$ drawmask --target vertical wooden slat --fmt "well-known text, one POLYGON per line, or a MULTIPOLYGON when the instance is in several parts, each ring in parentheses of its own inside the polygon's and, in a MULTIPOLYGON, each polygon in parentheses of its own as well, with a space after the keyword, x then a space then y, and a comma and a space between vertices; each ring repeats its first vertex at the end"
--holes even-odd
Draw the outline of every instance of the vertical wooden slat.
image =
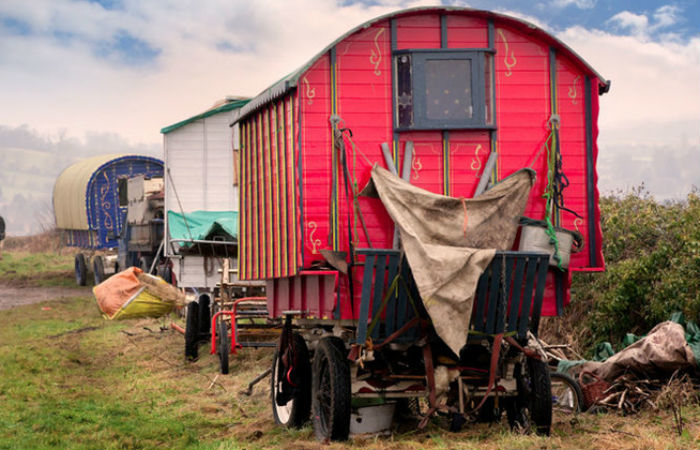
POLYGON ((545 288, 547 274, 549 267, 548 258, 544 257, 539 258, 536 290, 535 295, 535 301, 533 306, 531 326, 531 330, 534 335, 538 335, 539 322, 541 313, 543 297, 545 288))
POLYGON ((284 99, 277 104, 276 112, 277 138, 278 172, 280 175, 278 185, 278 201, 280 241, 278 244, 280 263, 280 269, 279 276, 289 276, 288 252, 289 248, 288 229, 288 216, 287 207, 288 197, 286 188, 287 186, 287 177, 286 173, 287 162, 286 149, 285 145, 286 141, 286 132, 284 122, 284 99))
POLYGON ((487 306, 488 310, 487 315, 487 319, 485 329, 485 333, 494 334, 496 312, 497 312, 500 293, 502 266, 501 256, 497 255, 493 260, 491 264, 492 270, 489 296, 487 306))
POLYGON ((537 266, 537 259, 528 256, 527 261, 526 278, 522 304, 519 321, 518 330, 518 336, 522 337, 526 336, 531 305, 532 301, 533 289, 535 281, 535 277, 537 266))
POLYGON ((511 297, 509 317, 507 331, 513 331, 517 330, 517 321, 519 313, 521 309, 522 289, 524 282, 523 277, 526 259, 519 256, 516 261, 515 270, 513 280, 513 292, 511 297))
POLYGON ((260 251, 260 231, 259 194, 260 180, 258 162, 258 141, 257 137, 258 131, 257 120, 257 116, 251 117, 251 133, 250 138, 251 142, 250 165, 252 169, 251 186, 251 207, 252 227, 251 231, 252 241, 250 257, 253 275, 253 279, 259 279, 261 258, 259 257, 260 251))
POLYGON ((476 292, 477 296, 476 301, 476 313, 472 319, 472 326, 475 331, 483 332, 485 324, 485 317, 487 294, 489 282, 489 278, 491 271, 490 265, 489 264, 479 279, 476 292))
MULTIPOLYGON (((392 298, 388 302, 386 309, 385 320, 386 327, 385 328, 385 336, 387 336, 394 332, 396 328, 396 319, 395 321, 397 299, 396 295, 392 294, 392 298)), ((400 256, 398 255, 390 255, 388 262, 388 286, 393 282, 397 274, 399 260, 400 256)), ((397 286, 398 290, 402 290, 403 288, 400 282, 397 286)))
POLYGON ((244 171, 245 167, 245 157, 247 146, 245 138, 246 128, 245 123, 240 123, 239 129, 241 144, 239 162, 239 213, 238 217, 239 227, 239 241, 237 258, 238 262, 239 278, 247 279, 247 268, 245 254, 246 249, 245 240, 247 236, 245 222, 247 216, 246 211, 246 205, 245 196, 246 188, 244 171))
POLYGON ((365 258, 360 309, 358 320, 357 339, 357 344, 364 344, 366 339, 367 327, 367 321, 369 313, 369 308, 372 295, 373 276, 376 259, 376 255, 372 254, 368 254, 365 258))
POLYGON ((257 117, 257 148, 256 163, 258 167, 258 177, 257 181, 258 187, 258 205, 259 225, 259 244, 256 257, 259 259, 259 278, 265 278, 265 274, 267 265, 266 251, 267 245, 267 234, 266 229, 267 223, 265 199, 266 198, 265 187, 265 172, 264 155, 265 157, 264 146, 263 111, 260 111, 257 117))
POLYGON ((506 271, 505 278, 505 290, 504 288, 505 298, 499 298, 497 313, 496 333, 504 332, 508 308, 509 299, 512 294, 511 288, 511 284, 513 272, 513 264, 515 257, 508 255, 510 256, 505 256, 505 267, 506 271))
MULTIPOLYGON (((377 260, 376 267, 374 289, 374 298, 372 304, 372 311, 371 320, 379 313, 379 309, 385 293, 385 277, 387 269, 387 258, 391 256, 380 255, 377 260)), ((372 338, 376 340, 379 336, 379 325, 378 323, 372 331, 372 338)))
POLYGON ((280 182, 281 174, 279 169, 280 165, 279 145, 279 131, 277 118, 278 116, 278 103, 273 103, 271 107, 270 116, 271 148, 272 146, 271 158, 273 163, 273 167, 272 171, 273 177, 272 183, 273 187, 272 198, 272 204, 274 219, 274 238, 272 250, 274 257, 274 277, 279 277, 282 271, 282 249, 283 243, 281 229, 281 209, 280 205, 282 202, 280 194, 280 182))
POLYGON ((271 108, 269 105, 264 111, 263 117, 264 123, 263 129, 264 131, 264 147, 265 157, 262 163, 265 165, 266 217, 266 267, 265 277, 274 277, 274 260, 273 243, 275 239, 274 232, 274 223, 275 219, 274 214, 272 192, 273 194, 273 179, 275 175, 273 171, 274 166, 272 157, 273 153, 271 146, 272 142, 271 108))

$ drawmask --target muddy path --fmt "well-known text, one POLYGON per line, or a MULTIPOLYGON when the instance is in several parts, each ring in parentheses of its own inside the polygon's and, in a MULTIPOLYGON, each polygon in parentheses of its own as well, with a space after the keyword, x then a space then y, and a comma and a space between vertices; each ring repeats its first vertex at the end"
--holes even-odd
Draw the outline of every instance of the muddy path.
POLYGON ((88 296, 92 295, 90 287, 28 287, 16 286, 0 283, 0 310, 10 309, 18 306, 65 298, 88 296))

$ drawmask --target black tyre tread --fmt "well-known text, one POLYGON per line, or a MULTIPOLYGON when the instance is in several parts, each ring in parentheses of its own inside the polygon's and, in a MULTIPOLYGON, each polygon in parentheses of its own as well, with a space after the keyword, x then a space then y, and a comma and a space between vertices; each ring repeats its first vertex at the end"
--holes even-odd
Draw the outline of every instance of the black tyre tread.
POLYGON ((582 412, 583 404, 583 394, 580 386, 578 382, 572 377, 564 373, 556 372, 551 372, 550 375, 551 383, 554 384, 555 380, 561 381, 570 387, 574 393, 576 397, 578 407, 574 413, 578 413, 582 412))
POLYGON ((99 284, 105 280, 104 266, 103 257, 98 255, 93 258, 93 269, 95 284, 99 284))
POLYGON ((551 381, 549 369, 543 361, 532 359, 528 359, 529 376, 531 381, 532 393, 530 404, 531 417, 536 427, 537 434, 548 436, 550 434, 552 419, 552 408, 551 381))
POLYGON ((200 337, 204 339, 208 338, 211 330, 211 297, 207 294, 200 295, 198 300, 199 306, 199 323, 198 327, 200 335, 200 337))
POLYGON ((75 265, 76 283, 80 286, 86 286, 87 282, 87 267, 85 255, 82 253, 77 253, 75 257, 75 265))
POLYGON ((199 307, 197 302, 193 301, 187 304, 185 338, 185 357, 189 360, 196 360, 198 356, 198 351, 199 331, 198 327, 199 307))
POLYGON ((336 346, 333 339, 325 338, 320 341, 314 357, 313 366, 312 394, 313 412, 312 416, 315 434, 320 441, 325 441, 329 439, 333 441, 345 441, 349 436, 351 409, 350 374, 348 361, 336 346), (332 413, 326 430, 320 420, 318 394, 321 370, 324 364, 328 364, 328 374, 330 378, 331 388, 330 409, 332 413))
POLYGON ((300 428, 308 422, 311 411, 311 363, 309 351, 304 339, 299 333, 293 333, 292 336, 294 348, 297 349, 300 366, 296 369, 300 371, 299 377, 302 381, 298 393, 294 398, 294 402, 288 423, 282 423, 279 418, 275 406, 275 401, 276 391, 274 370, 276 370, 276 362, 280 357, 279 343, 275 350, 272 368, 273 372, 270 377, 271 383, 271 402, 274 420, 278 424, 282 424, 289 428, 300 428))
POLYGON ((217 320, 216 328, 218 341, 217 344, 217 349, 220 362, 220 372, 223 374, 229 374, 229 358, 231 341, 230 341, 226 323, 220 316, 217 320))

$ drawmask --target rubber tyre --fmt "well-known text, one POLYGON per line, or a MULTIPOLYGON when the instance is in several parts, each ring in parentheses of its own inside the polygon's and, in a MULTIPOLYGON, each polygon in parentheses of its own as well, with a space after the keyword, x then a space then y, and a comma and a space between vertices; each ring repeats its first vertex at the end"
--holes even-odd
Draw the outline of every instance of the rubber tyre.
POLYGON ((579 384, 575 379, 566 374, 557 372, 550 373, 552 389, 552 407, 554 412, 558 412, 562 414, 577 414, 582 411, 583 399, 583 394, 579 384))
POLYGON ((217 336, 217 352, 219 357, 221 374, 229 374, 229 358, 231 343, 226 323, 221 316, 217 320, 216 328, 217 336))
POLYGON ((312 392, 312 416, 313 426, 317 439, 323 442, 328 440, 335 441, 342 441, 347 439, 349 434, 351 411, 351 392, 349 363, 330 338, 325 338, 320 341, 313 360, 312 392))
POLYGON ((197 359, 198 357, 199 327, 198 329, 199 319, 199 303, 192 301, 187 304, 186 315, 185 342, 185 355, 186 359, 192 361, 197 359))
POLYGON ((81 253, 77 253, 75 257, 75 269, 76 283, 80 286, 86 286, 87 282, 87 267, 85 255, 81 253))
POLYGON ((305 341, 301 335, 294 333, 292 336, 294 346, 297 350, 300 363, 298 378, 302 381, 296 394, 286 405, 280 406, 276 404, 276 396, 278 392, 278 372, 277 368, 281 361, 281 357, 278 345, 275 350, 270 379, 271 379, 271 401, 273 416, 276 423, 289 428, 300 428, 309 420, 311 407, 311 363, 308 348, 305 341))
POLYGON ((106 279, 104 271, 104 264, 103 257, 97 254, 93 259, 93 270, 95 285, 99 284, 106 279))
POLYGON ((529 358, 528 363, 529 374, 532 385, 532 395, 530 404, 531 410, 531 416, 536 428, 536 434, 549 436, 551 430, 552 418, 552 396, 550 372, 545 362, 529 358))
POLYGON ((198 328, 200 335, 200 339, 204 340, 210 338, 211 324, 211 297, 207 294, 201 294, 198 299, 199 307, 199 322, 198 328))
POLYGON ((527 365, 527 374, 518 378, 518 396, 507 403, 506 408, 509 423, 512 428, 520 428, 524 432, 528 433, 534 430, 538 435, 550 435, 552 419, 552 398, 550 372, 544 362, 528 358, 527 365))

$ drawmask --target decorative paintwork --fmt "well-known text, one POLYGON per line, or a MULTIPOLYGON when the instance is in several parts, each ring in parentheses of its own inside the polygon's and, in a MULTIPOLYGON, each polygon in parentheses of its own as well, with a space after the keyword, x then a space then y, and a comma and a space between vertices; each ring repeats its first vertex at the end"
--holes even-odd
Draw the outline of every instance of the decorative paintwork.
POLYGON ((502 29, 498 29, 497 33, 501 39, 505 47, 503 62, 507 69, 505 76, 509 77, 513 74, 512 69, 516 66, 517 62, 514 51, 509 50, 509 45, 506 37, 502 29))
POLYGON ((380 28, 376 33, 374 40, 374 47, 371 51, 369 59, 370 63, 374 66, 374 74, 379 77, 382 73, 379 67, 382 59, 382 50, 379 44, 378 40, 381 35, 385 32, 385 28, 380 28))

